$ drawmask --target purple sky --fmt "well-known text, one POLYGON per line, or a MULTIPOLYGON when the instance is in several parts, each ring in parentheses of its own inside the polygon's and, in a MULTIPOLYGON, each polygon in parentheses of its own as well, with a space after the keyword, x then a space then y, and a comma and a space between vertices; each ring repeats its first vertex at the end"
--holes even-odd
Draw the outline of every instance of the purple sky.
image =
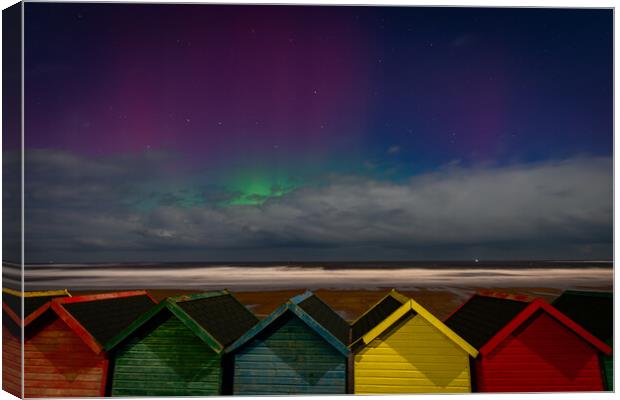
POLYGON ((73 4, 27 3, 25 19, 25 127, 27 155, 27 234, 32 240, 29 255, 33 261, 275 259, 555 258, 611 258, 612 52, 612 10, 349 7, 73 4))

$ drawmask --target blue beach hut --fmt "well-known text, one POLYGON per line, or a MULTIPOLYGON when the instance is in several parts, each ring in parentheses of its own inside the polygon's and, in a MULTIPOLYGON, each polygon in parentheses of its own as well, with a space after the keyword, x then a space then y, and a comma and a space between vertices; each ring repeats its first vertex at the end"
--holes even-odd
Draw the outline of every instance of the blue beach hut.
POLYGON ((232 393, 236 395, 320 394, 345 394, 347 390, 347 376, 349 351, 347 345, 350 340, 350 328, 347 322, 318 297, 311 292, 307 292, 292 298, 256 325, 225 350, 234 369, 232 379, 232 393))

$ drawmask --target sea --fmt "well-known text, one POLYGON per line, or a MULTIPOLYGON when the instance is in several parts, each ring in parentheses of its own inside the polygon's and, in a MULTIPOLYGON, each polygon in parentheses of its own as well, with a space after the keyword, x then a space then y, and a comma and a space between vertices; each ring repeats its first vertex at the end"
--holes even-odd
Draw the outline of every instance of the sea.
MULTIPOLYGON (((78 290, 168 289, 232 290, 335 289, 361 289, 368 290, 394 288, 402 290, 460 288, 541 287, 563 289, 613 289, 613 262, 592 260, 576 261, 522 261, 516 260, 504 261, 468 260, 464 261, 445 261, 289 262, 224 262, 116 263, 80 264, 65 263, 29 264, 24 266, 24 281, 26 290, 47 290, 63 288, 78 290)), ((3 261, 3 286, 19 289, 21 281, 21 265, 3 261)))

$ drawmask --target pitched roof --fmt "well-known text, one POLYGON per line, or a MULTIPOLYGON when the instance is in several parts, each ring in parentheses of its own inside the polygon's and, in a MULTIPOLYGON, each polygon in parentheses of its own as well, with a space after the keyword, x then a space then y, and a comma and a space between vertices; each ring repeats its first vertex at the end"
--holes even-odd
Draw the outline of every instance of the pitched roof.
MULTIPOLYGON (((605 354, 611 354, 611 348, 554 307, 547 303, 543 299, 537 298, 530 302, 515 300, 516 296, 498 293, 489 293, 485 294, 476 294, 449 317, 445 323, 466 340, 475 330, 476 323, 480 323, 484 334, 488 336, 490 332, 495 331, 493 335, 487 338, 480 344, 471 343, 479 349, 479 353, 483 355, 488 354, 519 327, 537 312, 541 311, 552 317, 558 322, 575 333, 599 351, 605 354), (500 327, 499 320, 505 321, 507 315, 513 316, 500 327), (518 307, 515 303, 521 303, 518 307), (519 307, 521 311, 516 311, 519 307)), ((474 334, 473 338, 478 341, 482 336, 474 334)))
MULTIPOLYGON (((310 291, 289 300, 257 324, 228 347, 224 351, 228 353, 233 352, 242 347, 249 342, 261 332, 286 315, 291 313, 297 317, 345 357, 349 355, 350 351, 344 342, 332 333, 330 329, 337 330, 332 327, 329 329, 324 326, 302 307, 301 303, 314 296, 310 291)), ((303 305, 318 318, 327 321, 328 324, 334 323, 338 325, 340 323, 334 322, 333 317, 324 307, 313 300, 303 305)))
POLYGON ((351 345, 360 348, 371 343, 375 339, 393 326, 406 315, 411 314, 418 315, 423 318, 440 332, 474 358, 478 355, 478 351, 470 344, 418 303, 411 298, 396 310, 370 330, 356 342, 351 345))
POLYGON ((170 299, 180 306, 184 311, 219 342, 225 348, 258 322, 258 318, 233 296, 227 292, 218 292, 218 295, 203 294, 179 297, 170 299))
POLYGON ((168 310, 217 353, 221 352, 226 345, 230 344, 258 322, 256 317, 228 291, 215 291, 206 293, 175 297, 167 299, 143 315, 128 327, 111 340, 107 347, 108 350, 115 347, 158 314, 164 310, 168 310))
POLYGON ((613 339, 613 294, 609 292, 577 291, 570 290, 566 290, 551 304, 556 308, 577 323, 583 327, 599 339, 607 343, 613 339))
POLYGON ((409 300, 409 299, 393 289, 391 291, 355 320, 351 325, 351 341, 354 342, 370 331, 372 329, 409 300))
POLYGON ((2 288, 2 295, 3 309, 11 318, 16 324, 21 325, 21 320, 31 319, 42 312, 42 307, 46 306, 52 299, 62 297, 71 297, 70 293, 65 289, 61 290, 47 291, 41 291, 21 292, 6 288, 2 288), (24 314, 23 318, 18 318, 21 314, 21 307, 22 297, 24 302, 24 314))
POLYGON ((503 298, 486 295, 475 294, 464 304, 447 318, 445 324, 475 348, 479 349, 498 333, 503 327, 527 307, 528 303, 510 298, 503 298))
POLYGON ((328 305, 316 295, 309 291, 305 293, 294 297, 289 300, 293 303, 296 304, 300 307, 309 315, 342 342, 342 343, 346 345, 350 342, 349 337, 350 328, 348 323, 328 305))
POLYGON ((156 305, 155 301, 150 297, 146 291, 131 291, 63 298, 59 298, 52 301, 52 309, 97 353, 103 351, 107 343, 123 330, 129 326, 138 318, 156 305))

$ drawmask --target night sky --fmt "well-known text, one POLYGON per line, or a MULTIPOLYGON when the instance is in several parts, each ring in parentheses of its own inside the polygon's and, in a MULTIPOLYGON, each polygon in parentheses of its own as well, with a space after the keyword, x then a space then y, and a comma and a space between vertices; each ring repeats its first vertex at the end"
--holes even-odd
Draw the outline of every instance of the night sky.
POLYGON ((612 10, 178 5, 58 4, 26 3, 25 30, 26 262, 47 262, 271 260, 491 259, 607 259, 612 258, 612 10))

